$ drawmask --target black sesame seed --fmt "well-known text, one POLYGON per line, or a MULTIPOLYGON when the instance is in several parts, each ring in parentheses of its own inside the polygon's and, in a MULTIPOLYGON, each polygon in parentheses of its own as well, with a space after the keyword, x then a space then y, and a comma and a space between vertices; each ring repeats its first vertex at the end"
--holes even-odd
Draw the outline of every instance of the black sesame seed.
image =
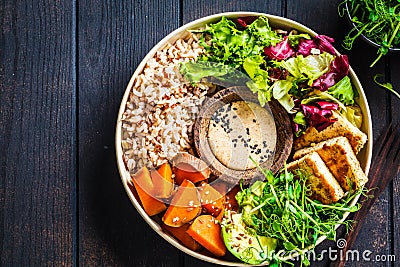
POLYGON ((249 128, 246 128, 246 132, 248 136, 250 133, 249 132, 249 128))
POLYGON ((261 152, 261 149, 257 149, 258 154, 262 153, 261 152))
POLYGON ((242 135, 239 135, 238 137, 239 139, 242 138, 242 135))
POLYGON ((253 122, 256 123, 256 119, 253 119, 253 122))
POLYGON ((235 107, 233 107, 233 110, 237 110, 237 108, 235 107))
POLYGON ((234 119, 237 118, 237 115, 234 115, 233 117, 234 119))

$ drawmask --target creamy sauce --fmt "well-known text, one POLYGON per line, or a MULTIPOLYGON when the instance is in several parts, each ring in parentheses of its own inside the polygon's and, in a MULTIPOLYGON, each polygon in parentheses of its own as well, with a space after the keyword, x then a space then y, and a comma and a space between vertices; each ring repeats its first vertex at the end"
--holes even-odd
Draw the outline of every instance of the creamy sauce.
POLYGON ((212 151, 215 156, 222 164, 231 169, 238 170, 247 170, 257 167, 250 159, 251 156, 258 164, 268 162, 272 163, 276 144, 277 136, 275 124, 273 117, 270 111, 253 102, 237 101, 225 105, 215 112, 211 118, 208 131, 208 141, 212 151))

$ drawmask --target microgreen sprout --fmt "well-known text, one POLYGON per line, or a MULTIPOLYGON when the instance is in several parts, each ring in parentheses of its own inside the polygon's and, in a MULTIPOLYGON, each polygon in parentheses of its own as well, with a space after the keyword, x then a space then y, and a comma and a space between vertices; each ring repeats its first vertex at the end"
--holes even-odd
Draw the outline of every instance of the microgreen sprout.
POLYGON ((236 195, 238 201, 241 213, 247 226, 255 230, 258 235, 276 238, 278 241, 278 248, 285 253, 279 255, 284 257, 275 257, 276 263, 281 263, 284 258, 294 251, 298 252, 301 257, 301 264, 307 266, 310 264, 304 253, 306 250, 314 248, 319 237, 324 236, 331 240, 335 240, 336 236, 336 226, 339 224, 345 225, 347 230, 351 224, 351 220, 343 221, 345 213, 350 212, 355 212, 360 208, 359 204, 352 206, 351 201, 357 196, 363 193, 362 189, 347 193, 343 199, 336 203, 328 204, 324 204, 312 198, 311 190, 307 182, 310 174, 303 170, 299 169, 292 171, 287 170, 286 165, 281 173, 274 175, 268 170, 262 168, 256 164, 260 171, 265 177, 265 182, 258 181, 248 188, 244 189, 236 195))

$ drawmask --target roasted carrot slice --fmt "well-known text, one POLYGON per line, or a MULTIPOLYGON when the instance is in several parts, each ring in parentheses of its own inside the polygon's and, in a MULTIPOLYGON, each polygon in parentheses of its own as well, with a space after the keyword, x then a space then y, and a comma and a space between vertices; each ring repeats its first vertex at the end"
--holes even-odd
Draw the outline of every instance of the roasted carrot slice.
POLYGON ((171 195, 173 191, 174 186, 174 182, 172 176, 172 172, 171 167, 169 163, 163 163, 158 169, 151 172, 151 176, 154 187, 154 195, 160 198, 169 198, 171 195))
POLYGON ((225 197, 212 186, 209 184, 205 183, 204 182, 200 188, 200 197, 202 206, 207 213, 215 217, 219 215, 223 208, 225 201, 225 197))
POLYGON ((172 161, 173 168, 173 172, 175 175, 175 182, 180 185, 184 180, 188 180, 195 183, 206 180, 210 176, 211 172, 210 168, 209 168, 205 162, 198 158, 188 153, 184 152, 174 157, 172 161))
POLYGON ((201 215, 195 219, 188 229, 187 232, 190 236, 204 247, 214 255, 218 257, 224 256, 226 252, 226 247, 222 239, 221 232, 221 227, 216 221, 214 217, 210 215, 201 215))
POLYGON ((131 177, 131 181, 133 184, 138 195, 143 208, 148 215, 151 216, 155 215, 163 211, 167 208, 165 204, 157 199, 153 195, 152 197, 153 191, 153 184, 151 178, 150 173, 146 166, 141 169, 131 177))
POLYGON ((201 249, 201 245, 196 241, 188 234, 186 232, 191 224, 184 224, 183 226, 179 227, 173 227, 163 224, 162 223, 162 228, 168 232, 181 242, 184 245, 188 248, 194 251, 197 251, 201 249))
POLYGON ((199 196, 197 189, 193 183, 187 180, 184 180, 173 197, 170 205, 164 215, 162 219, 165 224, 172 227, 179 227, 191 221, 201 213, 201 206, 199 196))
POLYGON ((239 206, 237 201, 236 198, 236 194, 240 191, 240 187, 239 186, 235 186, 226 194, 225 199, 226 197, 225 206, 225 210, 238 211, 239 206))

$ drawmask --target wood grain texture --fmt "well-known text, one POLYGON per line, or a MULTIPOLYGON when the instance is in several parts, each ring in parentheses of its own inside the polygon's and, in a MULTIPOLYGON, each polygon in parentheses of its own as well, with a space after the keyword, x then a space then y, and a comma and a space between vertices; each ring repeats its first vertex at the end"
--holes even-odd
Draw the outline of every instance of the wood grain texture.
POLYGON ((80 245, 79 250, 80 258, 79 265, 84 266, 176 266, 180 252, 159 237, 136 212, 123 188, 116 165, 114 142, 114 134, 118 109, 127 84, 136 67, 149 50, 164 36, 179 26, 179 1, 99 1, 81 0, 79 4, 79 30, 78 35, 79 65, 79 235, 80 245))
POLYGON ((74 14, 74 5, 70 2, 51 1, 45 0, 36 2, 7 0, 0 3, 0 30, 1 34, 0 59, 0 207, 0 266, 71 266, 73 262, 74 187, 75 177, 75 150, 73 145, 75 138, 75 100, 74 60, 75 56, 73 28, 74 14))
MULTIPOLYGON (((393 242, 391 254, 396 256, 396 262, 400 261, 400 226, 398 222, 400 222, 400 175, 393 179, 392 201, 393 199, 392 210, 393 214, 392 225, 392 238, 393 242)), ((400 65, 397 63, 400 62, 400 53, 390 54, 389 59, 390 67, 390 79, 396 91, 400 93, 400 65)), ((391 115, 392 121, 396 122, 400 122, 400 100, 391 94, 390 98, 391 110, 391 115)))
POLYGON ((244 11, 261 12, 274 15, 283 15, 284 1, 259 1, 255 0, 243 1, 238 0, 230 1, 223 1, 219 0, 215 1, 203 0, 198 1, 190 0, 183 0, 182 5, 182 20, 184 24, 196 19, 206 16, 223 12, 244 11))

